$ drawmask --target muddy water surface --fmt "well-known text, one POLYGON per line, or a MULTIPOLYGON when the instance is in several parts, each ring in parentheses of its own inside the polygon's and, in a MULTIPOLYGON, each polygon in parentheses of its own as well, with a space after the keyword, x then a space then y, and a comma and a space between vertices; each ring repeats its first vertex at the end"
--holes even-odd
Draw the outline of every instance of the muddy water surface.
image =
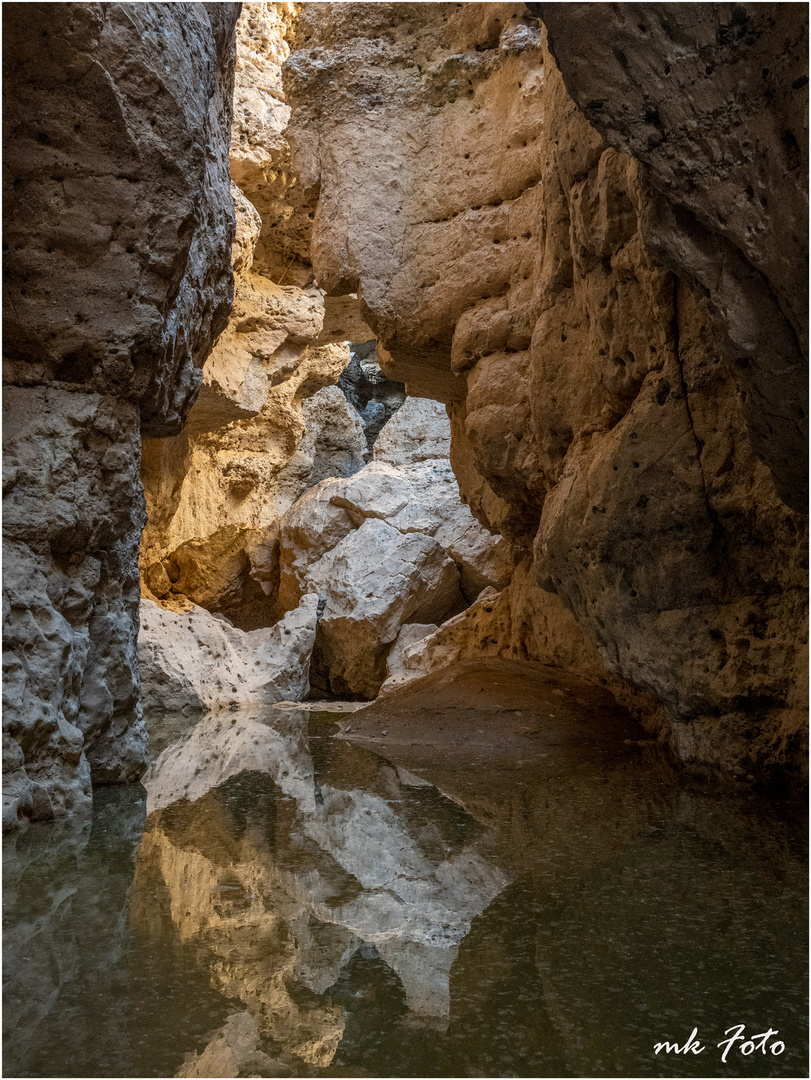
POLYGON ((788 807, 765 796, 714 794, 684 785, 645 737, 617 711, 551 685, 543 702, 516 698, 515 708, 461 706, 431 738, 411 739, 407 727, 378 728, 373 711, 344 716, 292 709, 217 714, 159 724, 156 759, 141 786, 97 791, 93 821, 31 828, 5 842, 5 1077, 350 1076, 536 1077, 541 1076, 799 1076, 807 1074, 805 840, 788 807), (762 1049, 738 1038, 722 1063, 724 1031, 742 1026, 745 1037, 777 1028, 762 1049), (683 1046, 695 1027, 702 1052, 654 1051, 658 1042, 683 1046), (550 722, 579 709, 580 724, 550 722))

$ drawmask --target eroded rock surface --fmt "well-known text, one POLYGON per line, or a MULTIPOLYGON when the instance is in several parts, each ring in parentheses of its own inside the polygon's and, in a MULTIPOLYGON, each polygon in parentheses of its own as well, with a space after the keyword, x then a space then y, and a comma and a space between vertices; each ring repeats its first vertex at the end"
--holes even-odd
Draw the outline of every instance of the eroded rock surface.
POLYGON ((237 28, 237 66, 230 162, 237 228, 232 254, 236 289, 232 316, 204 367, 202 388, 184 430, 175 438, 145 440, 142 471, 149 519, 140 545, 144 595, 177 612, 194 604, 225 615, 246 632, 271 625, 283 612, 278 605, 278 520, 299 496, 325 476, 348 475, 362 467, 368 455, 363 421, 341 392, 332 388, 351 360, 346 342, 370 337, 352 299, 329 302, 314 282, 309 256, 311 212, 291 165, 283 131, 290 113, 280 83, 280 65, 288 53, 285 23, 296 6, 261 2, 245 4, 237 28))
POLYGON ((142 704, 150 712, 178 712, 302 699, 309 691, 309 662, 315 639, 318 596, 307 594, 296 608, 273 626, 246 632, 198 607, 182 612, 168 610, 146 599, 142 600, 139 645, 142 704))
POLYGON ((231 109, 235 5, 89 4, 19 4, 4 20, 4 205, 5 270, 4 657, 4 827, 13 827, 24 817, 47 819, 90 807, 90 783, 135 780, 144 768, 146 743, 137 696, 138 538, 145 517, 138 471, 140 431, 155 435, 177 431, 197 392, 202 364, 230 309, 232 289, 229 255, 234 229, 227 156, 231 109))
POLYGON ((499 640, 500 654, 539 660, 582 654, 582 665, 672 741, 682 760, 765 776, 782 767, 804 769, 805 520, 791 509, 797 425, 797 346, 785 347, 786 329, 797 325, 784 261, 805 239, 780 244, 797 219, 797 169, 783 178, 769 125, 780 131, 802 14, 784 6, 773 28, 759 8, 755 36, 746 5, 699 12, 674 4, 638 21, 636 5, 610 5, 609 34, 641 43, 629 74, 616 52, 585 75, 585 44, 598 39, 602 5, 549 5, 562 26, 588 25, 590 36, 559 32, 572 86, 607 75, 607 93, 581 90, 594 114, 616 118, 606 143, 571 100, 537 21, 522 4, 362 5, 318 4, 303 8, 284 70, 296 169, 316 206, 312 250, 317 278, 330 294, 359 291, 384 370, 417 393, 450 403, 453 437, 451 456, 463 495, 479 518, 514 541, 527 555, 496 610, 503 634, 481 625, 480 646, 499 640), (663 85, 657 50, 666 37, 678 45, 677 90, 667 92, 659 119, 637 120, 621 89, 635 79, 628 101, 654 99, 663 85), (751 102, 729 89, 739 70, 753 71, 763 47, 781 52, 786 42, 790 57, 749 81, 779 80, 777 98, 753 89, 751 102), (718 21, 728 27, 716 79, 710 59, 700 80, 691 41, 718 21), (694 130, 688 156, 683 152, 693 116, 709 117, 718 95, 743 117, 720 116, 719 145, 694 130), (636 23, 662 26, 649 50, 636 23), (734 160, 728 184, 721 183, 727 154, 734 160), (626 148, 650 161, 649 169, 621 151, 626 148), (685 226, 675 205, 688 207, 690 220, 685 226), (788 206, 770 215, 786 189, 788 206))
POLYGON ((339 379, 339 385, 350 403, 362 418, 368 446, 370 450, 381 429, 401 406, 405 398, 405 388, 403 384, 389 379, 385 376, 376 360, 376 340, 351 346, 352 360, 339 379))
POLYGON ((513 545, 482 527, 461 500, 448 458, 450 429, 445 409, 437 403, 410 397, 381 431, 374 445, 373 460, 350 478, 323 480, 298 501, 281 521, 279 604, 292 609, 304 592, 313 591, 323 600, 314 665, 332 691, 344 696, 374 697, 385 677, 387 656, 405 623, 439 623, 461 611, 487 587, 505 587, 513 571, 513 545))
POLYGON ((609 144, 644 163, 646 240, 668 265, 706 295, 721 349, 734 374, 753 447, 771 470, 782 498, 798 511, 807 509, 808 215, 808 12, 788 5, 720 4, 685 7, 664 3, 640 13, 634 5, 529 4, 549 29, 551 48, 573 98, 609 144))

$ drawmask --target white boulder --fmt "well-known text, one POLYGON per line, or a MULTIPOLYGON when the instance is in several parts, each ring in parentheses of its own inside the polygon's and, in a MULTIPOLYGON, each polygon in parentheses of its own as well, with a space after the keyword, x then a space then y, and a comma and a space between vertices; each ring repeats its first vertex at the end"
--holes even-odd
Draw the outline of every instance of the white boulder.
POLYGON ((273 627, 246 632, 196 606, 185 612, 170 611, 148 600, 142 600, 139 652, 143 706, 148 711, 186 711, 251 704, 268 704, 283 700, 300 700, 309 692, 309 666, 316 630, 318 596, 307 595, 298 606, 273 627))

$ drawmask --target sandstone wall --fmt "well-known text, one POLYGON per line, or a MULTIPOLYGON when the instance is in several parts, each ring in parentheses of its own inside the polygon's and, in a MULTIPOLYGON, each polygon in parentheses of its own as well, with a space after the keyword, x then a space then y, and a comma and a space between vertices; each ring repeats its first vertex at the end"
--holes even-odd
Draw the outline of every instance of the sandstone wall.
MULTIPOLYGON (((638 162, 607 144, 572 101, 544 40, 542 27, 523 4, 321 4, 303 7, 284 71, 295 167, 315 206, 312 249, 316 279, 331 295, 357 291, 385 368, 414 392, 450 403, 453 422, 452 462, 473 512, 525 550, 524 568, 496 606, 498 635, 481 626, 479 641, 502 640, 502 651, 541 660, 572 655, 572 614, 585 632, 582 665, 670 738, 683 760, 760 776, 804 762, 805 522, 784 500, 788 482, 779 462, 793 457, 794 434, 779 448, 766 429, 786 434, 775 418, 793 410, 795 355, 780 350, 791 309, 777 287, 760 289, 764 275, 781 276, 753 242, 747 258, 761 277, 726 264, 719 289, 707 291, 700 273, 684 271, 696 247, 668 257, 668 243, 694 236, 676 214, 668 242, 662 239, 663 200, 638 162), (785 360, 786 384, 757 382, 776 407, 761 410, 730 364, 730 347, 755 370, 773 371, 785 360), (759 297, 763 332, 749 333, 759 297)), ((780 109, 751 107, 751 161, 770 150, 770 123, 779 125, 780 109)), ((716 144, 707 137, 693 151, 708 167, 691 174, 697 191, 712 184, 716 144)), ((784 190, 769 167, 757 181, 771 206, 784 190)), ((737 205, 731 188, 703 199, 732 217, 737 205)), ((779 238, 760 247, 777 250, 786 224, 780 214, 764 219, 779 238)), ((685 36, 691 23, 680 4, 670 20, 685 36)), ((737 46, 753 63, 759 46, 741 37, 737 46)), ((593 25, 604 5, 552 5, 590 10, 593 25)), ((619 88, 611 113, 624 113, 627 102, 619 88)), ((737 163, 740 148, 730 134, 728 153, 737 163)))
POLYGON ((90 783, 136 779, 145 766, 146 739, 137 698, 138 538, 145 517, 138 473, 140 431, 159 436, 178 430, 198 390, 202 363, 226 321, 231 303, 230 249, 234 231, 227 156, 231 111, 235 4, 33 4, 9 7, 4 18, 4 237, 5 241, 4 330, 4 822, 11 827, 22 817, 49 818, 90 806, 90 783))

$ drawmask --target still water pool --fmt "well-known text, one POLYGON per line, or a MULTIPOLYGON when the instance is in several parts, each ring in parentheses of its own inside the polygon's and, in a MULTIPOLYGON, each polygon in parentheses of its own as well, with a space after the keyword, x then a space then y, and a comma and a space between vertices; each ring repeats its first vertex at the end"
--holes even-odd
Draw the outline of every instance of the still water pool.
POLYGON ((537 746, 517 761, 486 755, 452 769, 446 757, 395 753, 334 738, 334 715, 268 709, 185 720, 154 743, 160 752, 141 785, 98 790, 92 821, 27 828, 4 845, 5 1077, 343 1076, 348 1077, 793 1077, 807 1075, 806 910, 805 836, 791 807, 749 794, 719 796, 686 786, 651 749, 631 745, 537 746), (685 1044, 695 1027, 702 1052, 654 1051, 657 1043, 685 1044), (742 1030, 722 1062, 726 1030, 742 1030), (746 1039, 771 1029, 777 1033, 752 1048, 746 1039))

